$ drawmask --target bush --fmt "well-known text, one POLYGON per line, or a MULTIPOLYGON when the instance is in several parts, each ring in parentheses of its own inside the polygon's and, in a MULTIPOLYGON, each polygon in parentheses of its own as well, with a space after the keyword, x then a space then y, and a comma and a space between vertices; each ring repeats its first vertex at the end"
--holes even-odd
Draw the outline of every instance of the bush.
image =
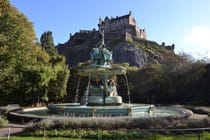
POLYGON ((129 139, 146 138, 151 137, 151 134, 146 131, 144 131, 137 129, 132 129, 128 130, 124 129, 110 130, 103 130, 99 129, 95 130, 86 129, 68 130, 56 129, 52 129, 50 130, 45 130, 47 131, 42 130, 38 130, 29 132, 25 132, 24 136, 25 135, 36 136, 44 136, 44 135, 48 137, 63 137, 74 138, 93 139, 129 139))
POLYGON ((0 118, 0 126, 4 126, 8 125, 8 120, 4 119, 5 118, 0 118))
POLYGON ((100 129, 107 130, 126 129, 140 129, 138 128, 144 129, 163 128, 167 128, 170 124, 169 120, 165 119, 164 120, 157 118, 136 118, 116 117, 96 117, 86 118, 70 117, 72 118, 68 118, 59 120, 44 120, 38 123, 35 123, 31 125, 31 128, 34 129, 44 129, 42 128, 51 129, 90 129, 95 130, 100 129))

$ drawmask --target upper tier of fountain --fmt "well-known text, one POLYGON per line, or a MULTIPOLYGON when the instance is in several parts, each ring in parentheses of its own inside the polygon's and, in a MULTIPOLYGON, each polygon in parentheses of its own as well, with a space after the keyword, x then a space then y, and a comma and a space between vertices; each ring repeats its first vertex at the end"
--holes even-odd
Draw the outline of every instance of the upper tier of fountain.
POLYGON ((100 41, 97 44, 95 48, 93 48, 90 54, 91 56, 91 60, 90 64, 83 66, 79 69, 78 70, 78 74, 81 76, 88 76, 89 78, 87 86, 85 91, 80 103, 83 105, 120 105, 124 102, 122 102, 122 97, 118 95, 117 89, 116 86, 116 75, 122 74, 126 75, 126 70, 125 68, 118 65, 112 65, 112 52, 109 51, 106 46, 104 42, 104 31, 102 21, 103 20, 99 19, 99 24, 98 24, 100 36, 99 34, 100 41))

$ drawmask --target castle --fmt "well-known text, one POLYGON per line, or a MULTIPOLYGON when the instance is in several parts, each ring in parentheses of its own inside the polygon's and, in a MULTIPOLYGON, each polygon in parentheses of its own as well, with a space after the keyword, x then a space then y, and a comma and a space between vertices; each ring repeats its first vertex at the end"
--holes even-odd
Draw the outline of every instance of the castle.
MULTIPOLYGON (((131 10, 128 15, 120 16, 122 17, 111 18, 111 19, 106 16, 103 23, 104 25, 104 32, 106 37, 106 33, 107 34, 114 34, 118 36, 126 36, 126 34, 131 34, 129 35, 135 36, 142 39, 147 39, 145 29, 141 29, 137 27, 136 22, 131 12, 131 10)), ((110 35, 107 35, 108 36, 110 35)))
MULTIPOLYGON (((138 28, 137 25, 135 18, 133 16, 131 11, 128 11, 130 12, 126 15, 120 16, 118 17, 117 15, 114 19, 113 17, 110 18, 106 16, 104 20, 100 19, 102 21, 102 25, 104 32, 105 41, 108 46, 110 42, 114 40, 129 41, 137 40, 140 43, 144 43, 146 40, 149 44, 149 42, 156 43, 156 42, 148 40, 147 37, 145 29, 138 28)), ((95 29, 91 30, 81 30, 73 35, 70 34, 70 38, 68 42, 71 43, 68 45, 79 45, 85 42, 89 44, 90 46, 94 47, 94 46, 98 41, 99 31, 95 29)), ((168 50, 173 51, 174 51, 175 46, 174 44, 170 45, 165 45, 164 41, 160 46, 168 50)))
MULTIPOLYGON (((138 38, 147 40, 146 32, 145 29, 142 29, 138 28, 134 17, 133 16, 131 11, 130 10, 129 14, 122 16, 114 18, 112 17, 110 18, 106 16, 103 22, 102 23, 103 29, 104 27, 105 41, 116 39, 118 39, 127 40, 132 37, 134 36, 138 38)), ((88 37, 88 33, 90 35, 96 34, 98 31, 97 32, 94 28, 93 30, 79 30, 81 31, 76 33, 72 36, 71 34, 70 37, 71 38, 77 38, 78 36, 82 37, 88 37)))

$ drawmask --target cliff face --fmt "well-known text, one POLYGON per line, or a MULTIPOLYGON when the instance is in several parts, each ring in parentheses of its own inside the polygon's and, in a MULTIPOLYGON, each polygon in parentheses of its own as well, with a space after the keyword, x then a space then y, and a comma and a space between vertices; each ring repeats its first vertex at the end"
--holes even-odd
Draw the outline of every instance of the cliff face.
POLYGON ((113 62, 116 63, 123 63, 127 62, 128 63, 132 66, 142 67, 146 64, 148 63, 148 54, 146 53, 141 49, 134 46, 127 42, 121 42, 115 46, 112 51, 113 51, 113 62))
POLYGON ((66 58, 67 63, 70 67, 75 66, 79 65, 78 64, 78 63, 83 62, 87 62, 85 61, 90 60, 90 55, 91 47, 88 47, 90 46, 84 44, 84 45, 68 46, 61 46, 57 47, 60 54, 64 55, 66 58))
MULTIPOLYGON (((165 56, 169 55, 174 55, 173 50, 169 50, 164 47, 165 46, 160 45, 155 42, 136 38, 131 38, 128 40, 119 39, 114 38, 116 39, 108 40, 105 42, 108 48, 112 51, 113 55, 113 63, 129 63, 131 67, 132 66, 136 66, 140 68, 148 64, 153 63, 161 63, 165 56)), ((70 67, 76 66, 81 62, 85 62, 89 60, 90 60, 90 53, 93 47, 96 47, 97 41, 97 32, 93 33, 84 35, 79 35, 75 36, 65 43, 63 44, 59 44, 57 47, 59 53, 65 56, 68 63, 70 67)))

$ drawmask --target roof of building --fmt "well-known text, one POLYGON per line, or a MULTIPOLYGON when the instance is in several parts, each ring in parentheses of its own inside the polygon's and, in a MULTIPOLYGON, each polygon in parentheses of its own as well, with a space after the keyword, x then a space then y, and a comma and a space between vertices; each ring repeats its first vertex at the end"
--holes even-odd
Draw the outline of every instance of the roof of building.
POLYGON ((111 17, 111 20, 110 18, 106 16, 105 19, 106 20, 114 21, 125 18, 129 18, 129 17, 132 13, 133 12, 129 11, 129 14, 121 16, 118 17, 118 16, 115 18, 111 17))

